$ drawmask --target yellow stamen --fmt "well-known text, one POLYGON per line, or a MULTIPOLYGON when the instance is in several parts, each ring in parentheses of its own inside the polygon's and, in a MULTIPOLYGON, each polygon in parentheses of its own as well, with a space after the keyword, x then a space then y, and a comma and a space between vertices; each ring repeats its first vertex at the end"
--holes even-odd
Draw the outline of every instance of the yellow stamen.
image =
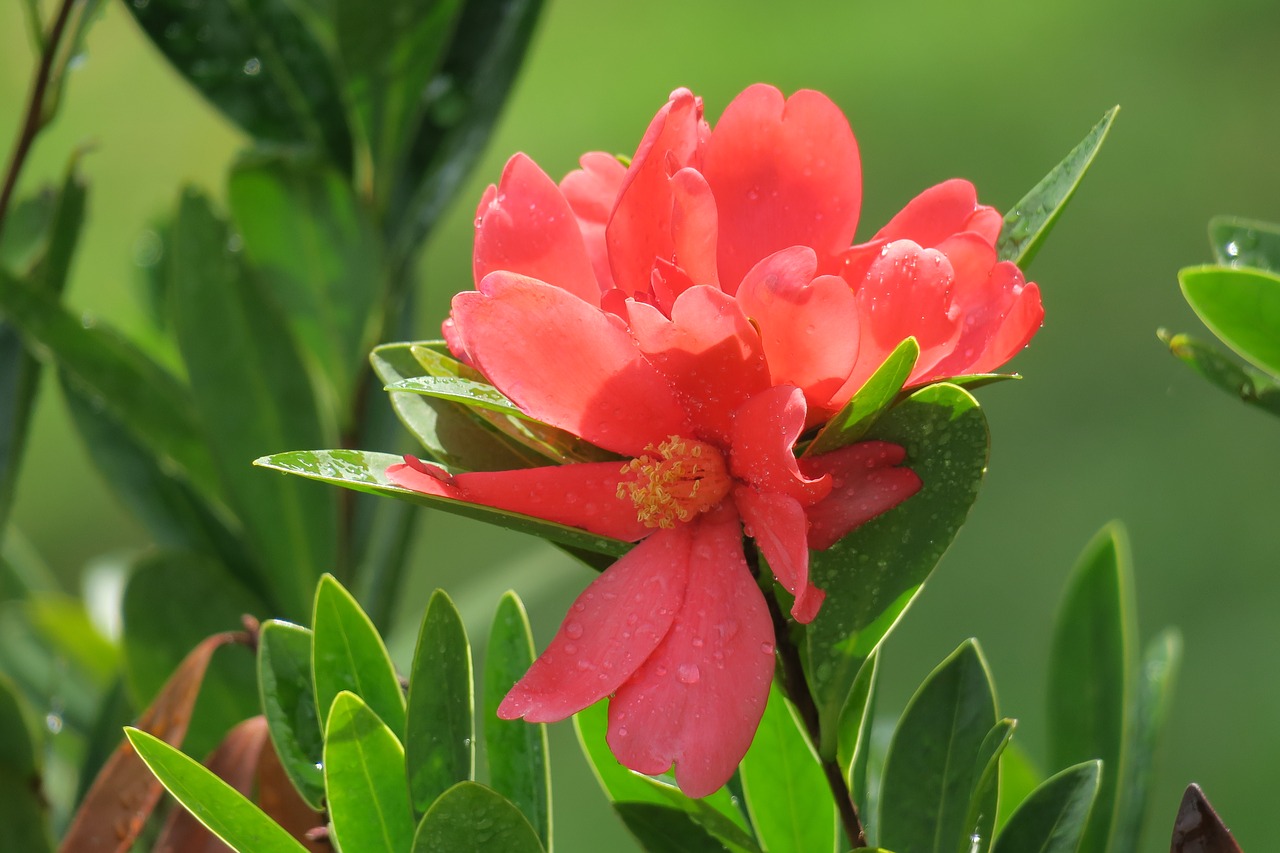
POLYGON ((731 483, 722 454, 713 446, 697 440, 671 436, 656 447, 651 444, 645 449, 654 455, 643 455, 626 463, 621 470, 625 478, 617 486, 618 499, 630 498, 636 508, 638 520, 647 527, 670 528, 718 505, 728 493, 731 483))

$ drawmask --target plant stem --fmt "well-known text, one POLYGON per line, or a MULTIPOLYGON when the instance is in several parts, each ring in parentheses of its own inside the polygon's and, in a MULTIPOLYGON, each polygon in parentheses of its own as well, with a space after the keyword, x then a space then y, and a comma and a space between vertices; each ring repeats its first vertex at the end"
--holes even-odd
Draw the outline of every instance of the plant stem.
POLYGON ((0 231, 3 230, 6 215, 22 168, 35 138, 46 123, 44 112, 44 101, 55 57, 73 7, 78 0, 62 0, 48 36, 44 42, 36 75, 33 81, 27 109, 0 192, 0 231))
MULTIPOLYGON (((773 595, 765 590, 765 597, 773 624, 775 639, 775 648, 781 667, 783 689, 797 710, 812 743, 821 743, 819 715, 804 675, 799 650, 792 641, 786 618, 773 595)), ((844 830, 853 848, 867 847, 865 832, 843 773, 835 760, 820 759, 823 771, 833 796, 844 830)), ((745 550, 749 564, 754 574, 759 578, 758 553, 749 545, 745 550)))

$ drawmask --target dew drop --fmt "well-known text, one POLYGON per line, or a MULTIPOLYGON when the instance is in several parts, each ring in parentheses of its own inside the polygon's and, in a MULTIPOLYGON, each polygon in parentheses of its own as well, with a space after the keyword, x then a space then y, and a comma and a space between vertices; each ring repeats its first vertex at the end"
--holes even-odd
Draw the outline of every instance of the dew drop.
POLYGON ((695 648, 702 648, 704 645, 704 640, 700 637, 696 637, 692 640, 691 645, 695 648))
POLYGON ((624 726, 618 728, 617 733, 619 737, 624 738, 628 736, 628 729, 624 726))
POLYGON ((60 712, 51 711, 45 715, 45 725, 48 731, 52 734, 59 734, 63 728, 63 718, 60 712))
POLYGON ((696 664, 681 664, 678 668, 677 676, 680 682, 686 684, 694 684, 698 682, 700 678, 700 670, 696 664))
POLYGON ((244 62, 243 73, 248 76, 256 76, 262 71, 262 63, 258 57, 251 57, 244 62))
POLYGON ((579 639, 583 634, 584 630, 582 624, 576 621, 570 621, 565 626, 565 635, 572 639, 579 639))
POLYGON ((774 644, 767 642, 761 643, 761 650, 764 654, 768 655, 772 655, 774 652, 774 644))

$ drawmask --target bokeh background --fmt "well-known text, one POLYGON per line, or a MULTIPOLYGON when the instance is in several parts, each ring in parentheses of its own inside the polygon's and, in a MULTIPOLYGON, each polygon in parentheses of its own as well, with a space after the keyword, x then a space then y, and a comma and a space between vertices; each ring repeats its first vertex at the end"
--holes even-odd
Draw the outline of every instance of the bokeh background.
MULTIPOLYGON (((863 239, 921 188, 956 175, 974 180, 984 201, 1006 209, 1058 161, 1114 103, 1124 108, 1100 157, 1030 273, 1045 294, 1046 326, 1013 366, 1027 379, 980 390, 994 435, 989 474, 978 504, 949 554, 886 646, 884 713, 896 713, 928 671, 965 637, 978 637, 995 673, 1002 714, 1019 718, 1018 739, 1034 757, 1043 754, 1045 670, 1052 618, 1070 565, 1101 524, 1121 518, 1132 535, 1143 640, 1170 623, 1185 635, 1185 662, 1157 764, 1155 798, 1143 850, 1164 851, 1182 787, 1198 780, 1248 852, 1280 848, 1273 793, 1280 784, 1280 544, 1276 534, 1280 424, 1209 387, 1171 358, 1154 336, 1157 327, 1200 330, 1177 288, 1177 269, 1210 259, 1204 224, 1217 212, 1280 221, 1280 114, 1274 93, 1280 78, 1280 5, 1270 0, 1119 2, 1112 0, 901 0, 892 4, 849 0, 788 4, 747 0, 620 3, 550 0, 523 74, 482 163, 426 254, 416 334, 434 338, 453 292, 468 287, 473 204, 512 151, 523 150, 558 177, 587 149, 631 153, 653 112, 678 85, 702 94, 711 118, 743 87, 754 81, 824 90, 847 112, 861 147, 864 171, 863 239)), ((120 6, 112 2, 90 40, 57 124, 39 143, 23 186, 57 178, 73 149, 92 145, 83 167, 91 186, 90 215, 66 301, 137 335, 145 334, 137 257, 150 223, 173 207, 179 183, 194 182, 221 196, 226 165, 245 141, 168 68, 120 6)), ((392 643, 403 662, 430 589, 443 585, 460 604, 473 636, 481 636, 500 591, 513 586, 526 598, 540 643, 547 640, 590 571, 539 542, 423 511, 416 569, 392 643)), ((67 423, 55 386, 43 389, 13 520, 73 591, 93 559, 147 547, 146 537, 110 496, 67 423)), ((558 851, 635 849, 594 788, 567 723, 552 728, 558 851)), ((29 79, 31 56, 18 2, 0 2, 0 151, 7 158, 29 79)))

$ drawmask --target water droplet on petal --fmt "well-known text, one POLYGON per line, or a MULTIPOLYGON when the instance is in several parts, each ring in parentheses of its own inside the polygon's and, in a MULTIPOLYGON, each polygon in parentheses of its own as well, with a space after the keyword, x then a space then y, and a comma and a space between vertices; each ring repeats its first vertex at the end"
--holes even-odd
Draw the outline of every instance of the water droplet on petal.
POLYGON ((677 675, 680 682, 687 684, 694 684, 698 682, 700 678, 700 672, 699 667, 695 664, 683 664, 679 666, 677 675))
POLYGON ((761 643, 761 651, 768 655, 772 655, 774 652, 774 644, 767 642, 761 643))
POLYGON ((583 634, 584 630, 582 624, 576 621, 570 621, 565 626, 565 635, 572 639, 579 639, 583 634))

